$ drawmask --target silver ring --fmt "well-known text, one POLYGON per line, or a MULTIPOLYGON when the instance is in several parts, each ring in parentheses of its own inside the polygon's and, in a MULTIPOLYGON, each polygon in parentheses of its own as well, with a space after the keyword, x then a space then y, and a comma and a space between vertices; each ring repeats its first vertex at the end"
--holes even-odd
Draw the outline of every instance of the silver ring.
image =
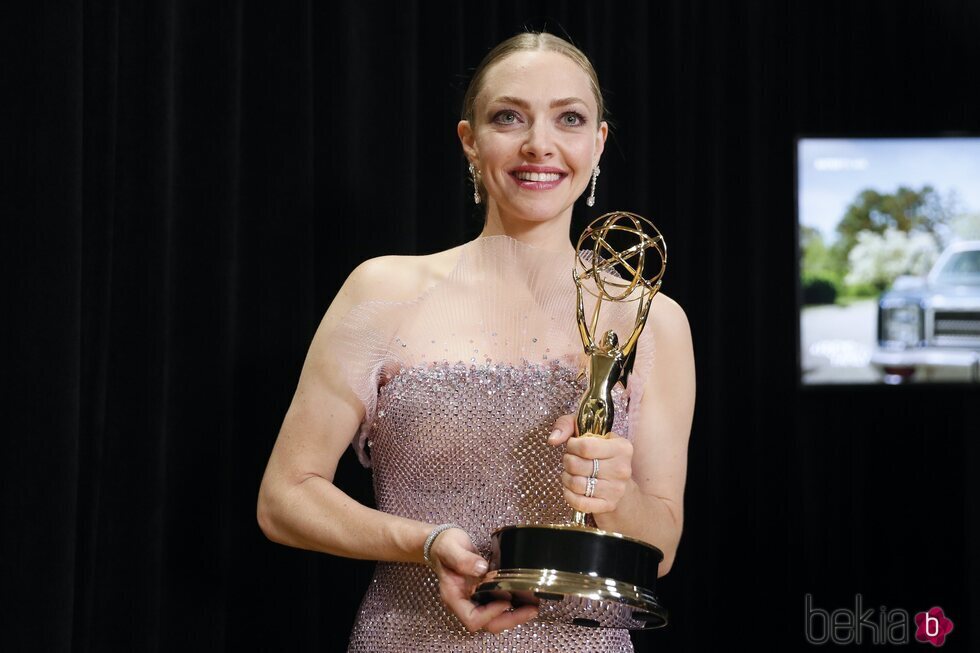
POLYGON ((593 470, 590 478, 594 479, 598 477, 599 469, 599 460, 595 458, 593 460, 593 470))
POLYGON ((597 479, 593 477, 590 477, 587 482, 587 486, 586 491, 584 496, 591 499, 594 495, 596 484, 597 479))

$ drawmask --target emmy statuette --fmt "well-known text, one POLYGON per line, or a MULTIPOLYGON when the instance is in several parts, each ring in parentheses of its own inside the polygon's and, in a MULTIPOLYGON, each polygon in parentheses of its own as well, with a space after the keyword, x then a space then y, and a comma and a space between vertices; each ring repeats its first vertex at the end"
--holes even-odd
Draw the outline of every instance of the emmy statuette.
MULTIPOLYGON (((531 604, 539 606, 538 620, 604 628, 653 629, 667 624, 667 613, 655 595, 658 567, 664 556, 658 548, 634 538, 588 525, 589 515, 575 510, 569 524, 509 525, 492 532, 490 571, 471 597, 476 601, 510 600, 515 607, 531 604)), ((579 238, 572 275, 577 291, 577 324, 588 359, 587 388, 577 411, 575 437, 607 437, 615 420, 611 390, 617 382, 627 383, 638 339, 645 325, 653 297, 659 290, 666 263, 666 248, 662 235, 651 222, 634 213, 614 212, 603 215, 588 226, 579 238), (599 340, 595 339, 602 302, 638 301, 634 328, 623 343, 614 330, 607 330, 599 340), (586 319, 582 290, 598 298, 589 324, 586 319), (590 260, 583 260, 583 252, 591 252, 590 260), (648 260, 653 251, 656 261, 648 260)))

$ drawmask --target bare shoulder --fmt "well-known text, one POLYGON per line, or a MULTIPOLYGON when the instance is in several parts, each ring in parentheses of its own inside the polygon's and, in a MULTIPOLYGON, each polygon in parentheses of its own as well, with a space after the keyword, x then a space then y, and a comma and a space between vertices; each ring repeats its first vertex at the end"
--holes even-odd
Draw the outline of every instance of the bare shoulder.
POLYGON ((650 311, 651 315, 659 315, 669 320, 682 320, 687 323, 687 317, 685 311, 677 301, 662 292, 658 292, 653 299, 650 311))
POLYGON ((685 311, 677 301, 661 292, 653 298, 649 313, 648 320, 658 341, 663 342, 670 342, 678 346, 690 347, 692 339, 690 325, 685 311))
POLYGON ((345 284, 357 302, 368 301, 409 301, 417 297, 430 287, 448 277, 458 259, 461 246, 427 255, 384 255, 366 260, 356 267, 345 284))

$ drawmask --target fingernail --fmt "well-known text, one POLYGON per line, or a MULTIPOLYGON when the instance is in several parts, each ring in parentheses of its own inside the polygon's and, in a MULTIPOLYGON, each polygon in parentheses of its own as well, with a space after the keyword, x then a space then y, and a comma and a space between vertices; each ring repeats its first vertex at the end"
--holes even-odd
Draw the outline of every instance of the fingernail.
POLYGON ((475 569, 476 573, 480 575, 484 574, 488 569, 488 563, 485 561, 481 561, 475 564, 475 569))
POLYGON ((550 435, 548 438, 549 441, 552 441, 558 438, 560 434, 560 430, 559 429, 555 429, 550 435))

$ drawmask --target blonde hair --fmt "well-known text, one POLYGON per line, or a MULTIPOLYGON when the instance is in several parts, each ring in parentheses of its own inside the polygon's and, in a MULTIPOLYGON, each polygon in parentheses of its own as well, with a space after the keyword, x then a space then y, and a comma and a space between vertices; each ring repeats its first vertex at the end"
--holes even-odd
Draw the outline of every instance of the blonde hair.
MULTIPOLYGON (((588 76, 592 92, 598 108, 598 124, 607 119, 605 104, 595 69, 586 55, 573 44, 555 35, 545 32, 522 32, 496 45, 483 59, 476 69, 470 81, 464 96, 462 106, 461 119, 468 121, 471 125, 475 125, 475 110, 476 98, 482 90, 488 70, 495 63, 516 52, 529 51, 547 51, 560 53, 568 57, 578 65, 588 76)), ((487 191, 480 180, 479 189, 482 205, 487 206, 487 191)))

